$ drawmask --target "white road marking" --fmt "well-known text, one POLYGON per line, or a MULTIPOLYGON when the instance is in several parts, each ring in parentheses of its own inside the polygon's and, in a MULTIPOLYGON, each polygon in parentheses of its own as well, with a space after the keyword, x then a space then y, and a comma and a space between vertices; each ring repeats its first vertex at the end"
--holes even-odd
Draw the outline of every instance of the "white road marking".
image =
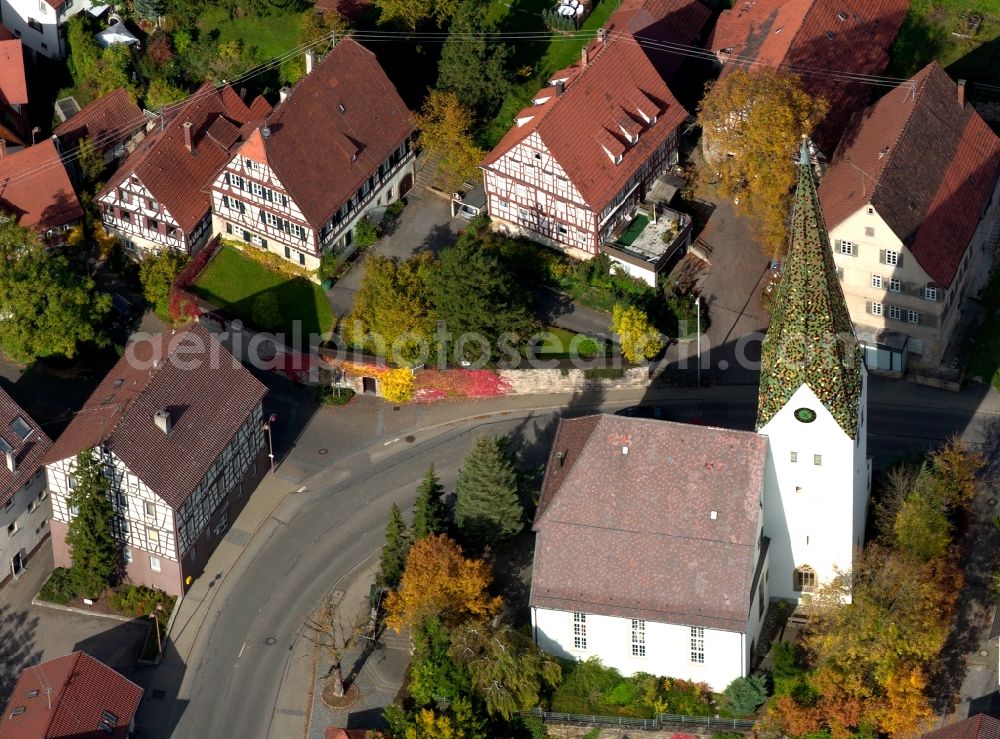
POLYGON ((246 645, 246 641, 244 641, 244 642, 239 653, 238 658, 239 659, 242 655, 245 649, 246 645))

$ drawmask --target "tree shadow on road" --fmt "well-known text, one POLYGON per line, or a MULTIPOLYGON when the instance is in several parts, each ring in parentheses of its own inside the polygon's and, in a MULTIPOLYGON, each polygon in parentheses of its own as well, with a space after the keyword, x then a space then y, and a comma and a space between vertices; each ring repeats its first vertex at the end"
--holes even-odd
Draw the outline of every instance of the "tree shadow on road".
POLYGON ((6 703, 17 682, 22 669, 38 663, 43 653, 35 645, 35 635, 39 618, 26 610, 18 610, 4 604, 0 609, 0 702, 6 703))

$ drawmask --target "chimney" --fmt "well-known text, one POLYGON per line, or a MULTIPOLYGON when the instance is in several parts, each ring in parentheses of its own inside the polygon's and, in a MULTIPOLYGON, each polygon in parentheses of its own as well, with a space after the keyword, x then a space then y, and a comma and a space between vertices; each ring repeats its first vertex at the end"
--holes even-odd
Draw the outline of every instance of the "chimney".
POLYGON ((589 50, 587 46, 584 46, 581 51, 581 66, 586 67, 589 61, 589 50))
POLYGON ((169 411, 165 410, 158 410, 154 415, 154 421, 156 425, 165 435, 169 435, 172 427, 172 420, 169 411))
POLYGON ((16 465, 15 456, 13 451, 6 451, 5 454, 7 467, 11 473, 16 473, 16 465))
POLYGON ((0 138, 0 158, 3 158, 6 154, 6 148, 7 144, 4 139, 0 138))
POLYGON ((189 153, 193 153, 192 124, 189 120, 183 123, 184 137, 184 143, 185 147, 189 153))
POLYGON ((270 128, 266 126, 262 126, 260 130, 261 130, 261 134, 262 138, 266 139, 270 137, 271 132, 270 128))
POLYGON ((957 97, 959 105, 964 107, 965 103, 965 91, 966 79, 959 79, 957 82, 957 97))
POLYGON ((310 49, 305 52, 305 74, 308 75, 312 72, 315 62, 315 56, 313 51, 314 50, 310 49))
POLYGON ((564 91, 565 84, 563 80, 557 80, 554 84, 555 89, 556 93, 556 98, 562 95, 564 91))
POLYGON ((290 88, 288 86, 284 86, 279 89, 279 102, 284 103, 289 96, 290 92, 290 88))

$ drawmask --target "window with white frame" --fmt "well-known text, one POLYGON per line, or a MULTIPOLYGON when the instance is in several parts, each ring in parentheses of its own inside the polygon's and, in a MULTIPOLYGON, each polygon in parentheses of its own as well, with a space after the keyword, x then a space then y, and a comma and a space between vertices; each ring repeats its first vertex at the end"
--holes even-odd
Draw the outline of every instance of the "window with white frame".
POLYGON ((78 506, 71 504, 67 504, 67 508, 68 514, 70 518, 77 516, 79 512, 78 506))
POLYGON ((888 308, 888 315, 890 319, 895 320, 901 320, 902 310, 899 306, 891 305, 888 308))
POLYGON ((253 194, 258 196, 263 197, 265 189, 260 183, 255 182, 251 182, 251 190, 253 194))
POLYGON ((704 637, 705 629, 702 627, 690 627, 690 644, 691 648, 690 652, 691 658, 691 662, 701 664, 705 663, 704 637))
POLYGON ((920 315, 919 311, 908 309, 907 312, 907 322, 913 324, 920 324, 920 315))
POLYGON ((871 302, 871 314, 875 316, 883 316, 883 304, 879 302, 871 302))
POLYGON ((274 227, 278 227, 281 219, 275 215, 267 211, 263 211, 264 218, 266 223, 270 226, 274 227))
POLYGON ((790 454, 790 462, 795 463, 797 463, 797 452, 795 451, 791 451, 790 454))
POLYGON ((132 553, 130 548, 126 546, 123 549, 123 559, 126 564, 131 564, 133 560, 132 553))
POLYGON ((901 292, 901 282, 899 278, 889 278, 889 291, 897 293, 901 292))
POLYGON ((871 274, 871 287, 881 289, 883 284, 882 277, 881 275, 871 274))
POLYGON ((895 250, 885 250, 885 264, 890 265, 897 265, 898 263, 899 252, 895 250))
POLYGON ((161 572, 161 562, 159 558, 154 556, 150 556, 150 570, 153 572, 161 572))
POLYGON ((817 576, 815 570, 808 565, 803 565, 794 569, 794 589, 801 592, 804 591, 806 592, 814 590, 817 584, 817 576))
POLYGON ((934 287, 925 287, 924 296, 926 300, 937 302, 939 294, 938 288, 934 287))
POLYGON ((814 454, 814 465, 819 466, 823 465, 822 464, 822 455, 820 454, 814 454))
POLYGON ((146 500, 148 501, 144 501, 144 512, 147 517, 155 517, 156 512, 155 503, 152 501, 146 500))
POLYGON ((586 619, 586 613, 573 612, 573 641, 574 649, 581 650, 586 650, 587 646, 586 619))
POLYGON ((631 655, 634 657, 646 657, 645 634, 645 621, 632 619, 631 622, 631 655))
POLYGON ((840 253, 844 255, 854 255, 856 246, 854 242, 846 241, 840 241, 840 253))

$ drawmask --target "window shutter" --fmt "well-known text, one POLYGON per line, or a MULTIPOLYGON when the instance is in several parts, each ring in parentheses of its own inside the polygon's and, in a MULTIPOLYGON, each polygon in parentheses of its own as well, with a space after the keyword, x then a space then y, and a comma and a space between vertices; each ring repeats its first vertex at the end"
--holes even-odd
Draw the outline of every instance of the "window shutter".
POLYGON ((230 174, 227 172, 224 173, 224 178, 223 180, 224 184, 229 185, 230 183, 230 174))
POLYGON ((262 208, 259 212, 259 220, 266 223, 265 214, 265 212, 262 208))
POLYGON ((221 201, 223 206, 228 208, 229 206, 229 201, 228 196, 224 194, 222 197, 221 201))
POLYGON ((897 258, 897 262, 896 266, 901 268, 903 266, 904 262, 904 255, 902 251, 901 250, 898 254, 897 258))
POLYGON ((852 258, 858 258, 861 247, 859 243, 855 243, 852 249, 851 254, 852 258))
POLYGON ((239 180, 241 189, 245 191, 249 190, 249 181, 245 178, 240 177, 239 180))
POLYGON ((870 301, 866 301, 865 305, 865 309, 867 314, 872 314, 872 302, 870 301))
POLYGON ((835 239, 834 242, 834 252, 837 254, 841 253, 841 246, 842 240, 840 239, 835 239))
POLYGON ((264 192, 265 196, 268 201, 273 202, 273 192, 270 188, 265 188, 264 192))
POLYGON ((885 264, 886 264, 886 250, 881 248, 880 253, 880 263, 885 264))
POLYGON ((839 281, 843 281, 844 277, 844 272, 843 268, 837 268, 837 273, 839 281))
POLYGON ((245 204, 241 200, 239 203, 239 209, 241 214, 245 214, 246 208, 245 204))

